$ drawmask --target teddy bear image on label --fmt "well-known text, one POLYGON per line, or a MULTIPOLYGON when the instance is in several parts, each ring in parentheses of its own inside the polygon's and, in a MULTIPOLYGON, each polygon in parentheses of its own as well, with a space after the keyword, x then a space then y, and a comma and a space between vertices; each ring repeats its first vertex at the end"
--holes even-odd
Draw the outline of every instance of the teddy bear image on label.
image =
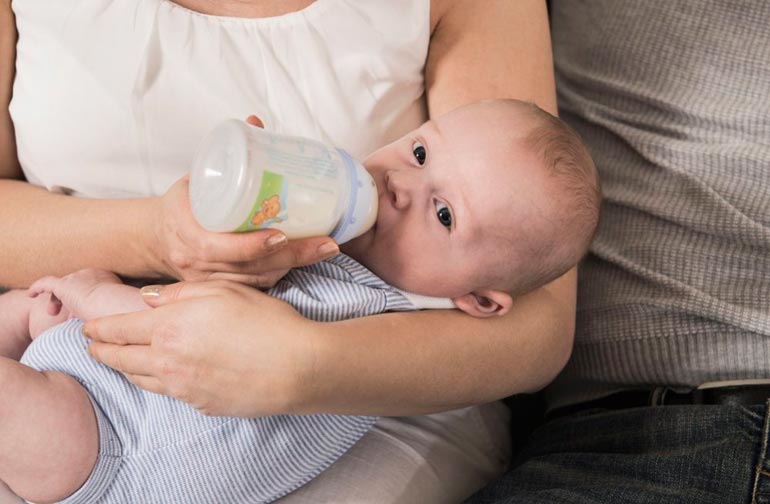
POLYGON ((270 219, 274 219, 279 222, 282 220, 277 217, 281 209, 279 198, 278 194, 275 194, 263 200, 261 204, 261 210, 252 217, 251 223, 256 227, 261 225, 270 219))

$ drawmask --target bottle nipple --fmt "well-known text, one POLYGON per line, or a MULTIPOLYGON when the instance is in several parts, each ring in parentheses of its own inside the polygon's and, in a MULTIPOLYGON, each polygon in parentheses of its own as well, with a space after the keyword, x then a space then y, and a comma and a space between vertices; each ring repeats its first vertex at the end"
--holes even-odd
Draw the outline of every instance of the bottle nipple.
POLYGON ((347 209, 339 223, 330 235, 339 245, 363 234, 373 226, 376 220, 378 208, 378 194, 376 185, 372 177, 365 168, 342 149, 337 149, 348 173, 349 187, 347 209))

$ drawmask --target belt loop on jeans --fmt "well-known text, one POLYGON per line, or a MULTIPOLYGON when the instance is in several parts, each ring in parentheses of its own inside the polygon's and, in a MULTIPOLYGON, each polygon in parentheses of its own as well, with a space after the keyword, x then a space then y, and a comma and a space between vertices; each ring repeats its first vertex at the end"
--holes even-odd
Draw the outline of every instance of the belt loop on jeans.
POLYGON ((668 389, 667 387, 659 386, 652 389, 650 393, 649 400, 649 405, 654 407, 661 406, 665 404, 665 399, 668 389))

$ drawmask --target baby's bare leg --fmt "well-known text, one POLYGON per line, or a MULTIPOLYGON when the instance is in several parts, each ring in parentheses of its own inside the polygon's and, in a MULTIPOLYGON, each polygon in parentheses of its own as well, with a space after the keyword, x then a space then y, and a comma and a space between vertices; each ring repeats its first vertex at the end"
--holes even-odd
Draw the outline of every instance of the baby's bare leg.
POLYGON ((7 358, 0 357, 0 481, 4 482, 19 496, 29 501, 40 503, 59 501, 71 495, 85 483, 95 464, 98 448, 98 430, 93 409, 85 391, 73 378, 58 372, 40 372, 7 358))

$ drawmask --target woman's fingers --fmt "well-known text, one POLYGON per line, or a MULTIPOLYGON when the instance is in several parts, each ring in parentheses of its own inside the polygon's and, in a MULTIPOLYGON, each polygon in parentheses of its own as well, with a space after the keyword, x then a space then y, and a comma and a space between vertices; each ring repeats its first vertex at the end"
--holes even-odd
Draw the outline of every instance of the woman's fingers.
POLYGON ((159 394, 169 395, 167 389, 158 378, 151 376, 137 375, 126 373, 123 375, 133 384, 147 391, 159 394))
POLYGON ((283 249, 288 243, 286 236, 279 231, 271 230, 264 230, 245 233, 222 233, 206 232, 205 236, 201 243, 201 261, 216 262, 237 263, 250 261, 267 255, 283 249))
POLYGON ((223 273, 235 275, 245 275, 246 278, 230 276, 226 277, 254 285, 264 286, 270 284, 256 277, 274 272, 314 263, 337 254, 339 249, 332 239, 323 236, 289 241, 283 233, 275 229, 268 229, 245 233, 218 233, 205 230, 193 217, 189 201, 189 182, 187 178, 182 178, 170 188, 160 201, 161 213, 155 224, 156 248, 154 252, 158 260, 158 269, 168 276, 188 280, 206 280, 213 273, 223 273))
POLYGON ((151 345, 154 324, 155 314, 150 310, 131 314, 124 314, 91 320, 85 323, 82 330, 85 337, 94 341, 119 345, 151 345))
POLYGON ((225 292, 240 291, 249 292, 253 289, 237 283, 222 281, 206 281, 204 282, 181 282, 165 285, 152 285, 143 287, 140 291, 146 303, 152 307, 158 307, 179 301, 205 297, 216 297, 220 296, 225 292))
POLYGON ((88 347, 88 351, 91 356, 98 361, 111 367, 122 373, 127 374, 146 376, 157 376, 159 370, 155 360, 156 355, 149 346, 141 345, 117 345, 92 341, 88 347))
POLYGON ((335 242, 327 237, 314 237, 290 241, 280 232, 272 230, 244 233, 211 233, 206 238, 201 262, 195 265, 199 269, 205 271, 240 272, 255 272, 260 273, 310 264, 335 255, 339 250, 335 242), (221 267, 231 268, 226 271, 221 267))
POLYGON ((259 274, 281 270, 286 270, 295 267, 308 265, 334 256, 339 253, 339 248, 335 242, 327 237, 314 237, 289 242, 288 246, 267 255, 253 256, 244 261, 234 262, 207 262, 196 265, 200 270, 212 272, 246 274, 259 274))
POLYGON ((289 270, 280 270, 262 274, 248 275, 229 273, 220 273, 222 272, 212 273, 209 277, 210 280, 215 281, 221 280, 243 284, 261 289, 269 289, 276 285, 278 282, 288 271, 289 270))
POLYGON ((307 344, 308 321, 289 305, 245 285, 222 281, 207 281, 148 286, 142 290, 144 299, 153 309, 89 321, 84 327, 86 337, 90 337, 89 353, 97 360, 120 371, 133 383, 146 390, 167 395, 187 403, 207 414, 248 416, 285 413, 290 408, 287 404, 295 399, 307 373, 315 359, 313 346, 307 344), (270 330, 262 330, 265 323, 270 323, 270 330))

